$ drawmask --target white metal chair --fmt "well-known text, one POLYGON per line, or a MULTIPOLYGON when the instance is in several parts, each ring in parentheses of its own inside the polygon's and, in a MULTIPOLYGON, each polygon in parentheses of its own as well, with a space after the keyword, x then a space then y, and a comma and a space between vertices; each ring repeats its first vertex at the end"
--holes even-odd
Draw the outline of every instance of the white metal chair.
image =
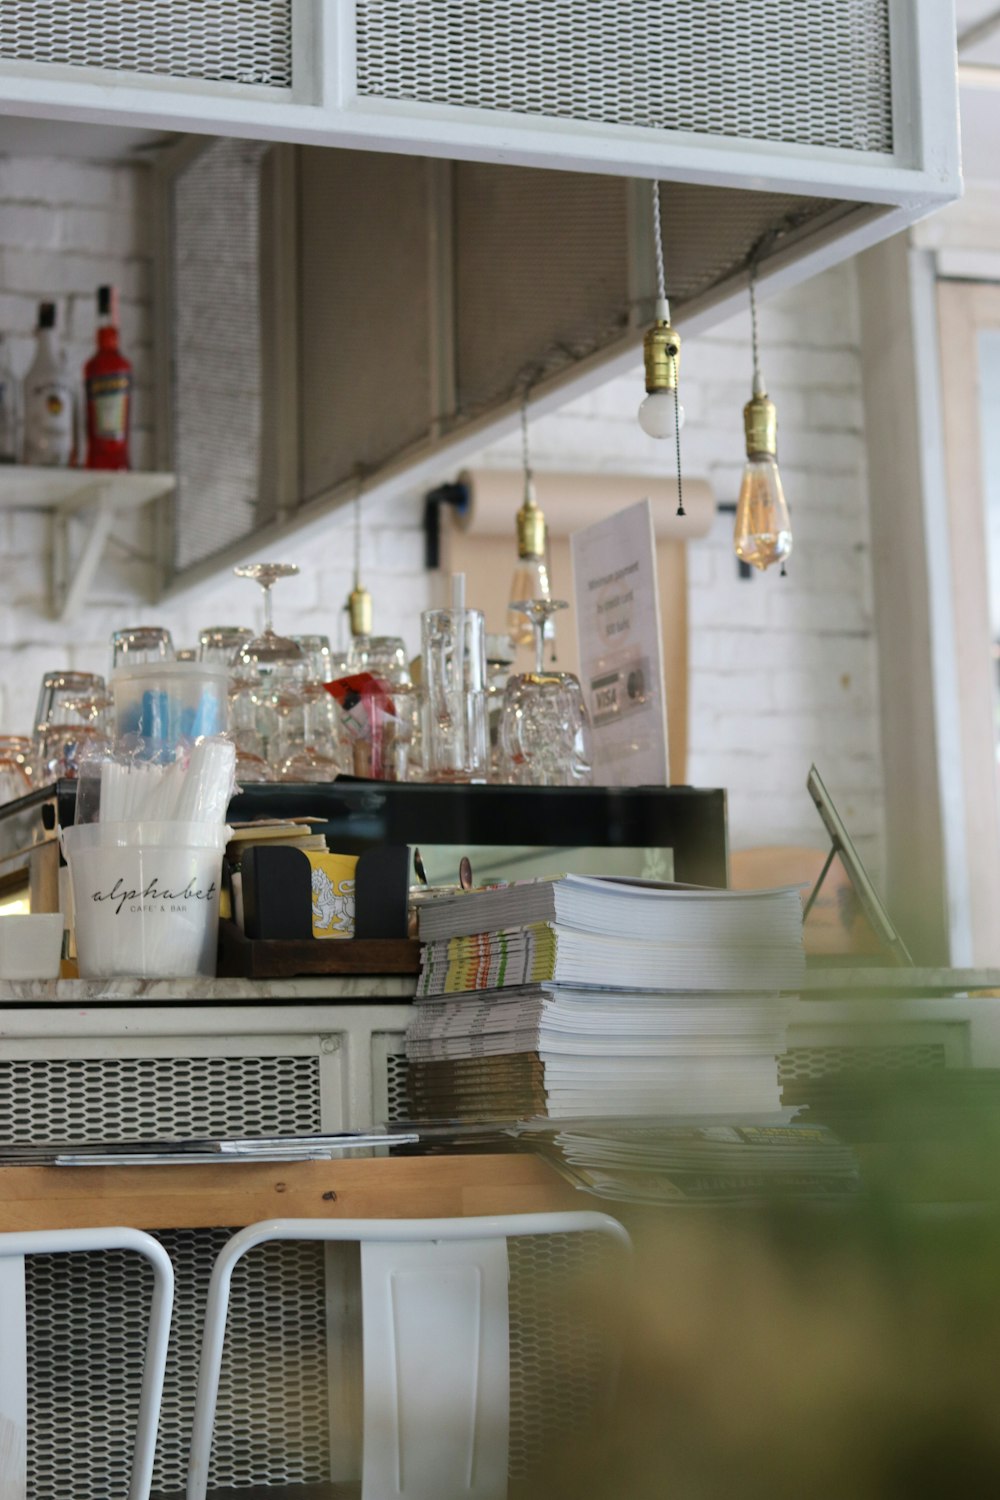
MULTIPOLYGON (((149 1500, 170 1329, 174 1287, 173 1265, 162 1246, 147 1233, 127 1227, 100 1228, 0 1233, 0 1261, 10 1262, 27 1256, 115 1250, 133 1251, 145 1257, 153 1269, 154 1283, 148 1324, 142 1383, 129 1489, 129 1500, 149 1500)), ((9 1493, 16 1493, 15 1484, 24 1491, 14 1471, 15 1464, 24 1464, 23 1448, 6 1470, 5 1479, 11 1486, 9 1493)), ((13 1373, 23 1381, 23 1337, 20 1348, 14 1348, 13 1363, 21 1367, 13 1373)), ((17 1309, 7 1308, 8 1321, 17 1316, 17 1309)), ((11 1421, 9 1439, 13 1443, 15 1423, 11 1421)), ((5 1285, 11 1297, 12 1277, 5 1285)), ((0 1492, 9 1492, 0 1485, 0 1492)))
POLYGON ((621 1223, 595 1211, 455 1219, 395 1220, 277 1220, 249 1226, 229 1240, 216 1261, 209 1288, 188 1473, 187 1500, 205 1500, 231 1279, 236 1262, 251 1248, 274 1240, 357 1241, 361 1246, 364 1390, 362 1500, 502 1500, 507 1492, 508 1426, 508 1238, 587 1232, 606 1236, 628 1253, 631 1241, 621 1223))

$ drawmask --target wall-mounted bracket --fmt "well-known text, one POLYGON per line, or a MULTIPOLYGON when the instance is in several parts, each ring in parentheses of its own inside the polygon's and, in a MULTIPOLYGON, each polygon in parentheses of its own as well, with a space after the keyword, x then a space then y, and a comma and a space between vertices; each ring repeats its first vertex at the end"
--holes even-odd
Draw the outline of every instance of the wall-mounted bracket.
POLYGON ((68 622, 78 613, 88 593, 118 516, 165 497, 175 488, 175 477, 168 473, 105 472, 76 469, 60 469, 18 465, 0 469, 0 508, 50 511, 52 516, 51 579, 52 612, 55 618, 68 622), (71 522, 80 516, 90 521, 78 554, 74 558, 70 534, 71 522))

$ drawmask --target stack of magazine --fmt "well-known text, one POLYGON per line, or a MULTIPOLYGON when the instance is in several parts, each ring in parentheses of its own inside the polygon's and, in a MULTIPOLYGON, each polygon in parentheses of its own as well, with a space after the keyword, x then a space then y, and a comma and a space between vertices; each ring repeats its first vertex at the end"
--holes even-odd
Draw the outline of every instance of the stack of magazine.
POLYGON ((738 1120, 680 1123, 662 1121, 577 1123, 547 1137, 536 1136, 536 1146, 552 1159, 579 1189, 622 1202, 668 1204, 725 1204, 760 1197, 829 1200, 847 1197, 859 1190, 859 1168, 854 1153, 823 1126, 784 1121, 748 1124, 738 1120))
POLYGON ((503 1119, 775 1114, 780 1105, 776 1062, 785 1045, 787 998, 799 988, 804 970, 800 897, 796 889, 749 892, 672 887, 654 883, 573 875, 439 898, 421 907, 422 967, 406 1043, 411 1111, 418 1118, 474 1121, 503 1119))

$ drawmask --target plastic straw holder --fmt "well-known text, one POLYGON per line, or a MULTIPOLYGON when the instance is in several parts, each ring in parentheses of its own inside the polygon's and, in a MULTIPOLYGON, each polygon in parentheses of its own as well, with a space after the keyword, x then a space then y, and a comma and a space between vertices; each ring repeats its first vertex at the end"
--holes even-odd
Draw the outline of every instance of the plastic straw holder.
POLYGON ((228 692, 228 670, 223 667, 208 667, 199 663, 167 662, 114 672, 111 684, 114 698, 117 732, 119 736, 136 735, 153 747, 172 751, 180 742, 223 733, 227 726, 228 692))
POLYGON ((78 962, 81 978, 137 977, 161 979, 215 974, 222 858, 230 831, 225 825, 200 823, 138 823, 118 822, 64 828, 62 838, 72 880, 78 962))

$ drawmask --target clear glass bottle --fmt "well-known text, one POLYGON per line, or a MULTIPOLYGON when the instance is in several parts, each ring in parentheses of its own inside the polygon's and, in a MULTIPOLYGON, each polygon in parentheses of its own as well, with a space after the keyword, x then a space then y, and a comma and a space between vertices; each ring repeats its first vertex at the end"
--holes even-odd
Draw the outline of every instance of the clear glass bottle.
POLYGON ((54 302, 40 304, 35 355, 24 381, 25 426, 24 435, 24 460, 26 464, 54 467, 67 467, 73 462, 75 447, 75 405, 73 385, 68 375, 65 354, 59 344, 56 332, 56 308, 54 302))

